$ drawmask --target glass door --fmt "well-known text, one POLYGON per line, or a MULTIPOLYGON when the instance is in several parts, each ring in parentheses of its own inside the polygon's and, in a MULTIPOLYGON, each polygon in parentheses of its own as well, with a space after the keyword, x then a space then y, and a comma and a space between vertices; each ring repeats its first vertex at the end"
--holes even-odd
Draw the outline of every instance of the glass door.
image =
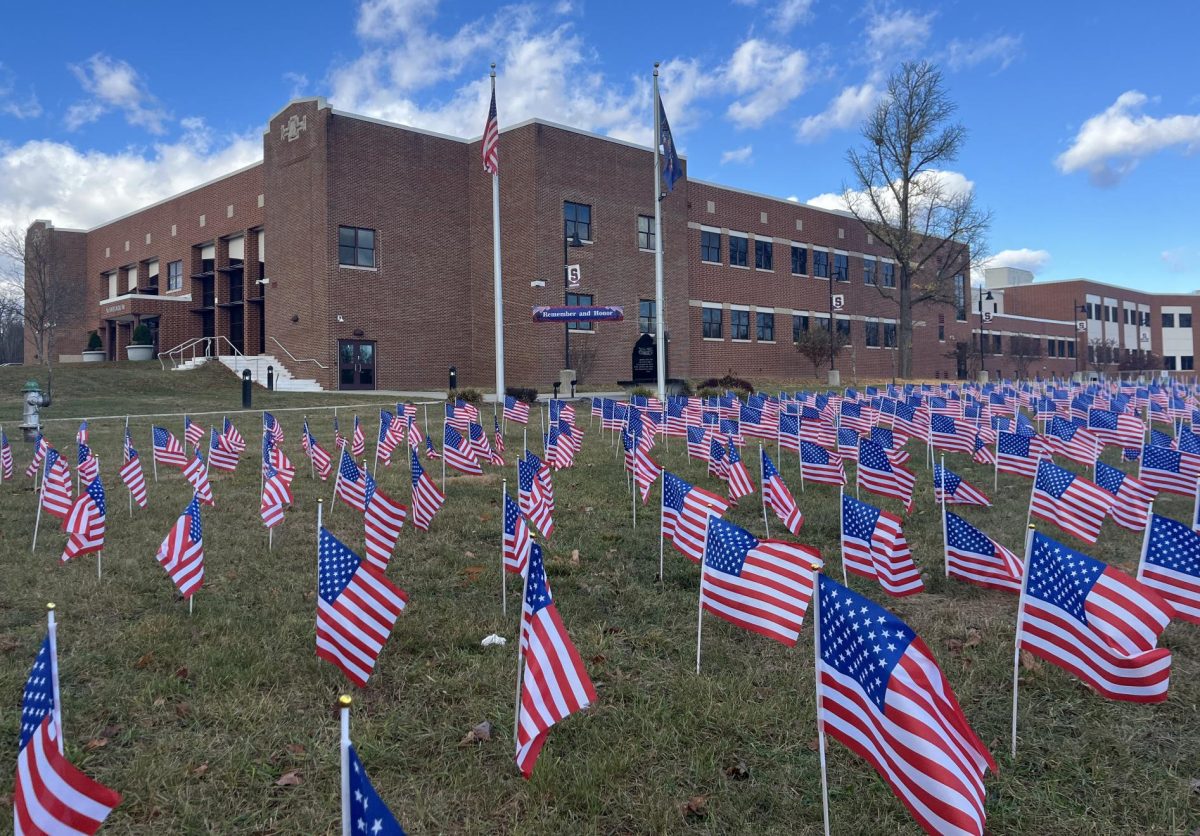
POLYGON ((375 341, 349 340, 339 340, 339 390, 375 390, 375 341))

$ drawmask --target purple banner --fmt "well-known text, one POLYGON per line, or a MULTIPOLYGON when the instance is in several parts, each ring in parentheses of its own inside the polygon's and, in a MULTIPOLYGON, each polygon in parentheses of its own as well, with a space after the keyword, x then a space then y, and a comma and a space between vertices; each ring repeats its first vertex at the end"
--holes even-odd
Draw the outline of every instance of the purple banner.
POLYGON ((572 322, 595 321, 624 321, 623 307, 619 306, 537 306, 532 309, 533 320, 537 322, 572 322))

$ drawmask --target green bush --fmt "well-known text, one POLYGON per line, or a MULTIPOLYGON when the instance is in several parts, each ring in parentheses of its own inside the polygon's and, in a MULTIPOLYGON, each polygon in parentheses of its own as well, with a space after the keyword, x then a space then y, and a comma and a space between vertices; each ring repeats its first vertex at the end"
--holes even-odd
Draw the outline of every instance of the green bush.
POLYGON ((86 351, 97 351, 102 349, 102 341, 97 331, 94 330, 89 332, 86 351))
POLYGON ((483 394, 479 390, 471 388, 466 389, 452 390, 448 393, 448 399, 452 401, 457 399, 477 407, 480 407, 483 402, 483 394))
POLYGON ((700 388, 709 388, 719 390, 718 394, 722 394, 726 391, 731 391, 744 398, 756 392, 753 386, 749 381, 733 376, 731 372, 720 378, 710 378, 705 380, 700 384, 700 388))
POLYGON ((524 387, 514 387, 510 386, 505 388, 505 394, 527 404, 533 404, 537 402, 538 392, 536 388, 524 387))
POLYGON ((144 324, 139 324, 133 331, 131 341, 131 345, 153 345, 152 335, 149 327, 144 324))

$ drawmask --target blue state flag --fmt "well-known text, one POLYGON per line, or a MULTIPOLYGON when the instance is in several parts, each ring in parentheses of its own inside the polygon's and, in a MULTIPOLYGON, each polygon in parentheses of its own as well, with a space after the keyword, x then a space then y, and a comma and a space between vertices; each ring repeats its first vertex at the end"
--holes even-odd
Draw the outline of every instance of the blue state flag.
POLYGON ((661 172, 664 185, 667 191, 671 192, 676 181, 683 176, 682 166, 660 96, 658 100, 659 116, 659 136, 658 140, 662 148, 661 172))

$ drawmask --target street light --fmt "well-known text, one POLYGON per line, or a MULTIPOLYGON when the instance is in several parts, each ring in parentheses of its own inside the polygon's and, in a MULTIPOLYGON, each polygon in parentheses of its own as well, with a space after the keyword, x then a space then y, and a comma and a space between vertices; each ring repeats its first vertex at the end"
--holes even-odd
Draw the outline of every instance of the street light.
POLYGON ((985 370, 985 363, 984 359, 985 353, 984 322, 984 317, 983 304, 985 300, 990 302, 995 300, 991 290, 986 290, 986 297, 985 294, 985 288, 981 287, 979 289, 978 311, 980 318, 980 334, 979 336, 981 372, 985 370))
MULTIPOLYGON (((1080 330, 1077 324, 1073 340, 1076 350, 1075 354, 1076 364, 1076 372, 1080 372, 1080 354, 1078 341, 1080 330)), ((1077 298, 1073 302, 1073 320, 1075 314, 1090 314, 1090 308, 1086 305, 1079 305, 1077 298)))
MULTIPOLYGON (((569 279, 568 247, 577 248, 584 246, 578 234, 577 228, 573 229, 569 237, 567 233, 568 220, 564 215, 563 226, 563 257, 564 297, 564 306, 568 305, 569 279)), ((570 336, 571 324, 569 320, 564 322, 564 358, 563 369, 571 369, 570 356, 570 336)))

